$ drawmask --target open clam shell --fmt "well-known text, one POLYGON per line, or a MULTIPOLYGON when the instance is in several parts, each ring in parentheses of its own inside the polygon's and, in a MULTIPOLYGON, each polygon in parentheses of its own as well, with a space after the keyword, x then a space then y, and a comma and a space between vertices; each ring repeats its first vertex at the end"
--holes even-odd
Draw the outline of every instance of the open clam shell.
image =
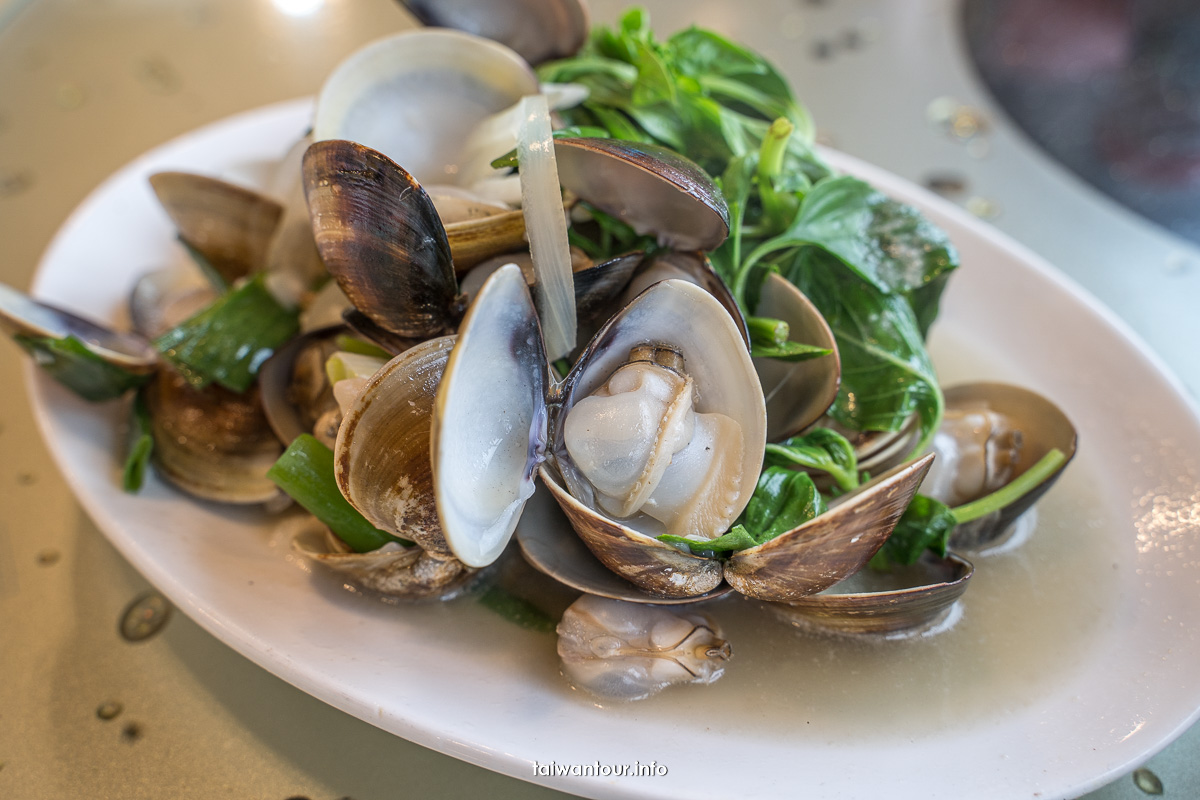
POLYGON ((412 600, 427 599, 447 600, 457 595, 476 577, 477 572, 467 568, 455 559, 439 559, 418 547, 405 547, 395 544, 367 553, 355 553, 318 521, 310 519, 293 533, 292 546, 295 552, 338 573, 359 586, 384 595, 412 600))
POLYGON ((417 544, 424 550, 444 558, 452 555, 443 535, 434 499, 433 472, 430 451, 431 423, 436 392, 455 340, 451 337, 439 337, 416 346, 391 359, 368 382, 340 425, 335 448, 335 480, 346 499, 376 527, 417 544))
POLYGON ((314 425, 326 412, 337 406, 324 371, 325 360, 337 350, 333 339, 347 329, 343 326, 335 326, 312 331, 294 338, 276 351, 262 364, 258 376, 264 411, 272 430, 282 443, 289 444, 302 434, 313 433, 314 425))
POLYGON ((566 189, 605 212, 632 225, 639 234, 655 234, 661 244, 683 251, 708 251, 716 248, 727 237, 729 229, 729 210, 714 181, 697 164, 665 148, 645 143, 603 138, 558 138, 554 143, 560 183, 566 189))
MULTIPOLYGON (((673 279, 683 280, 701 287, 714 296, 730 315, 742 336, 747 348, 751 345, 745 318, 730 289, 715 271, 706 255, 695 251, 671 251, 659 252, 652 259, 642 260, 622 295, 622 306, 627 303, 650 286, 662 280, 673 279)), ((770 411, 768 407, 768 432, 770 429, 770 411)))
POLYGON ((904 634, 912 635, 937 629, 965 591, 973 570, 971 562, 951 552, 945 559, 926 558, 909 567, 901 567, 889 572, 862 570, 852 577, 821 592, 784 603, 770 603, 769 607, 776 616, 799 628, 848 635, 872 634, 889 636, 904 634))
POLYGON ((426 338, 443 333, 457 315, 457 286, 446 234, 432 202, 415 178, 383 153, 350 141, 317 141, 307 150, 303 162, 305 185, 317 248, 330 272, 356 308, 382 329, 403 337, 426 338))
POLYGON ((35 300, 26 294, 4 284, 0 284, 0 329, 11 335, 39 338, 62 339, 73 335, 92 353, 111 364, 132 373, 147 374, 154 371, 158 364, 158 354, 147 340, 136 334, 118 332, 57 307, 35 300))
POLYGON ((654 536, 667 532, 662 524, 642 514, 619 521, 598 511, 598 500, 568 453, 565 438, 566 421, 580 401, 592 395, 628 360, 634 348, 646 342, 660 343, 678 353, 695 388, 695 411, 723 416, 741 427, 740 452, 730 442, 722 456, 735 462, 727 482, 703 500, 711 513, 708 536, 723 533, 749 501, 757 481, 765 442, 766 416, 762 398, 745 343, 731 316, 708 292, 689 282, 669 280, 654 284, 617 315, 591 341, 565 382, 562 409, 555 427, 554 457, 564 483, 546 479, 546 484, 589 549, 612 570, 651 593, 673 597, 694 596, 712 591, 721 583, 721 562, 699 557, 657 540, 654 536))
POLYGON ((933 459, 932 453, 887 472, 855 491, 835 499, 827 511, 798 527, 760 545, 735 553, 725 565, 725 579, 740 593, 757 599, 786 602, 821 591, 860 570, 885 542, 914 495, 933 459))
POLYGON ((463 323, 438 391, 434 413, 432 450, 438 509, 448 545, 458 558, 470 566, 481 567, 496 561, 510 539, 525 502, 534 490, 534 474, 547 440, 548 417, 545 400, 549 368, 536 314, 523 274, 517 266, 508 264, 486 281, 463 323))
POLYGON ((254 191, 222 180, 199 174, 169 171, 150 175, 150 183, 164 209, 175 224, 181 238, 199 253, 225 281, 231 283, 257 270, 265 268, 273 238, 284 213, 284 207, 276 200, 254 191))
MULTIPOLYGON (((988 417, 975 428, 981 442, 978 461, 993 457, 1004 446, 1012 449, 1004 457, 1012 459, 1002 485, 1018 478, 1055 447, 1066 457, 1061 464, 1035 487, 1014 501, 985 516, 958 525, 950 537, 951 548, 970 551, 984 549, 999 542, 1017 519, 1037 502, 1059 477, 1076 452, 1078 437, 1076 429, 1064 412, 1055 404, 1040 394, 1018 386, 991 382, 979 382, 951 387, 945 390, 947 417, 975 414, 988 417), (988 427, 992 419, 999 419, 995 428, 988 427)), ((977 499, 999 488, 989 478, 974 495, 952 501, 956 506, 977 499)), ((934 443, 935 452, 946 447, 939 434, 934 443)), ((970 470, 980 473, 989 471, 982 465, 972 465, 970 470)), ((952 464, 960 460, 956 454, 952 459, 947 452, 943 460, 952 464)))
POLYGON ((833 350, 829 356, 797 362, 790 362, 768 358, 757 358, 753 360, 766 398, 768 424, 767 441, 781 441, 799 433, 814 423, 829 409, 836 397, 840 383, 840 362, 833 333, 822 315, 800 290, 780 275, 772 272, 765 281, 755 315, 783 320, 790 326, 792 340, 833 350))
POLYGON ((262 410, 257 385, 243 393, 235 393, 214 384, 199 390, 191 387, 184 378, 172 370, 162 368, 144 391, 154 443, 152 459, 158 473, 179 488, 200 498, 235 504, 261 503, 280 497, 281 491, 266 475, 284 449, 271 431, 262 410))
MULTIPOLYGON (((543 468, 541 472, 543 483, 557 502, 591 555, 611 571, 648 594, 640 602, 653 602, 655 598, 697 600, 721 587, 723 574, 722 562, 688 553, 604 516, 575 498, 549 469, 543 468)), ((568 581, 582 591, 611 597, 618 593, 605 578, 593 579, 576 560, 561 558, 555 563, 546 563, 555 578, 568 581)), ((634 599, 621 593, 617 599, 634 599)))
MULTIPOLYGON (((584 593, 635 603, 680 604, 704 601, 727 595, 732 589, 726 584, 721 584, 709 592, 692 596, 672 597, 649 593, 611 570, 595 557, 583 542, 571 529, 570 521, 561 515, 559 506, 544 504, 550 506, 543 511, 532 506, 526 511, 516 532, 516 538, 525 560, 535 568, 559 582, 584 593)), ((543 465, 540 473, 546 488, 566 493, 552 465, 543 465)))
POLYGON ((584 44, 589 26, 586 6, 578 0, 427 0, 399 0, 424 25, 455 29, 500 42, 511 48, 531 64, 536 65, 544 61, 573 55, 584 44))
POLYGON ((472 131, 486 118, 510 107, 523 96, 538 93, 538 82, 528 63, 509 48, 477 36, 447 29, 407 31, 378 40, 352 54, 328 76, 318 96, 314 120, 314 140, 347 139, 382 152, 426 184, 455 183, 454 176, 474 171, 460 162, 472 131))

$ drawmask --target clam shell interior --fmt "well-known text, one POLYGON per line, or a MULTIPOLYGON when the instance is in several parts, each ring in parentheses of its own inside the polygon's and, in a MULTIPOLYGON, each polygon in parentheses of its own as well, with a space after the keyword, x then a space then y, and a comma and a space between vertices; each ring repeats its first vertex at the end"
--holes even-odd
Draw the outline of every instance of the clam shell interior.
POLYGON ((777 273, 771 273, 764 284, 755 315, 779 319, 789 323, 792 340, 833 350, 830 355, 798 362, 790 362, 768 358, 755 358, 754 364, 766 397, 769 441, 781 441, 802 431, 821 417, 835 400, 840 383, 840 363, 833 334, 823 316, 800 290, 777 273))
POLYGON ((536 314, 522 271, 514 264, 499 268, 484 285, 465 318, 438 392, 433 429, 433 457, 438 507, 447 542, 457 557, 470 566, 481 567, 494 561, 508 544, 526 500, 533 493, 536 468, 548 438, 548 420, 545 399, 549 369, 536 314))
POLYGON ((314 140, 348 139, 380 151, 402 165, 424 184, 453 183, 469 136, 480 121, 515 104, 522 96, 538 93, 538 81, 527 63, 508 47, 473 35, 449 29, 408 31, 379 40, 355 52, 329 75, 318 97, 314 121, 314 140))

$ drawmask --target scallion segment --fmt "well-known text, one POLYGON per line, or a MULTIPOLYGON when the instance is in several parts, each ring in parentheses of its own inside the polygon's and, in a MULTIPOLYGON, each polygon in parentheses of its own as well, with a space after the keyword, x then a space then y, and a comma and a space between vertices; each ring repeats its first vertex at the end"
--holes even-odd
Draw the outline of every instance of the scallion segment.
POLYGON ((129 493, 136 493, 142 488, 147 467, 153 451, 153 440, 150 415, 145 401, 143 392, 139 392, 133 404, 131 416, 131 424, 130 443, 123 470, 123 490, 129 493))
POLYGON ((343 497, 335 481, 333 452, 311 435, 303 434, 293 441, 267 473, 268 478, 323 523, 340 539, 356 552, 374 551, 392 541, 410 547, 412 543, 377 529, 343 497))
POLYGON ((280 346, 294 336, 298 329, 298 314, 285 308, 266 289, 262 272, 231 290, 207 308, 155 339, 154 345, 173 366, 197 389, 214 382, 236 392, 244 392, 252 385, 263 362, 280 346))

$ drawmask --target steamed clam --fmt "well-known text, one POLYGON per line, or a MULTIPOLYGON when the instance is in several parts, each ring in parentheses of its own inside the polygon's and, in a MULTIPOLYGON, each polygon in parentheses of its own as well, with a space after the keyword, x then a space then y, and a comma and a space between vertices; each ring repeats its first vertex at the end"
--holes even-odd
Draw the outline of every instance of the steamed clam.
POLYGON ((677 612, 658 606, 628 603, 585 594, 566 610, 558 627, 558 650, 564 675, 572 686, 606 700, 632 701, 644 698, 674 684, 692 683, 709 684, 721 677, 732 650, 716 623, 706 614, 697 611, 677 612))
POLYGON ((922 491, 957 509, 959 517, 973 517, 960 523, 952 533, 951 546, 974 551, 996 544, 1013 525, 1053 484, 1077 450, 1077 431, 1066 415, 1053 403, 1033 391, 1012 385, 986 382, 955 386, 945 390, 947 412, 931 447, 938 457, 922 491), (989 495, 1001 501, 977 519, 968 509, 989 495), (1005 500, 999 493, 1028 482, 1015 499, 1005 500))

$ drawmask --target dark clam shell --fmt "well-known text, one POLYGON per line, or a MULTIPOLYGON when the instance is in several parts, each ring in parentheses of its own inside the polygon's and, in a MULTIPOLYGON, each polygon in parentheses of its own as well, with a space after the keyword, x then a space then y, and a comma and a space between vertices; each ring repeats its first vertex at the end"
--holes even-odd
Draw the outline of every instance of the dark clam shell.
POLYGON ((573 55, 583 44, 589 28, 587 8, 580 0, 434 0, 399 0, 423 25, 455 29, 497 41, 513 49, 531 64, 536 65, 549 60, 573 55))
POLYGON ((326 265, 355 307, 381 328, 403 337, 426 338, 442 334, 458 315, 457 287, 447 235, 428 195, 410 174, 382 153, 344 139, 315 142, 306 152, 303 162, 304 183, 317 246, 326 265))

